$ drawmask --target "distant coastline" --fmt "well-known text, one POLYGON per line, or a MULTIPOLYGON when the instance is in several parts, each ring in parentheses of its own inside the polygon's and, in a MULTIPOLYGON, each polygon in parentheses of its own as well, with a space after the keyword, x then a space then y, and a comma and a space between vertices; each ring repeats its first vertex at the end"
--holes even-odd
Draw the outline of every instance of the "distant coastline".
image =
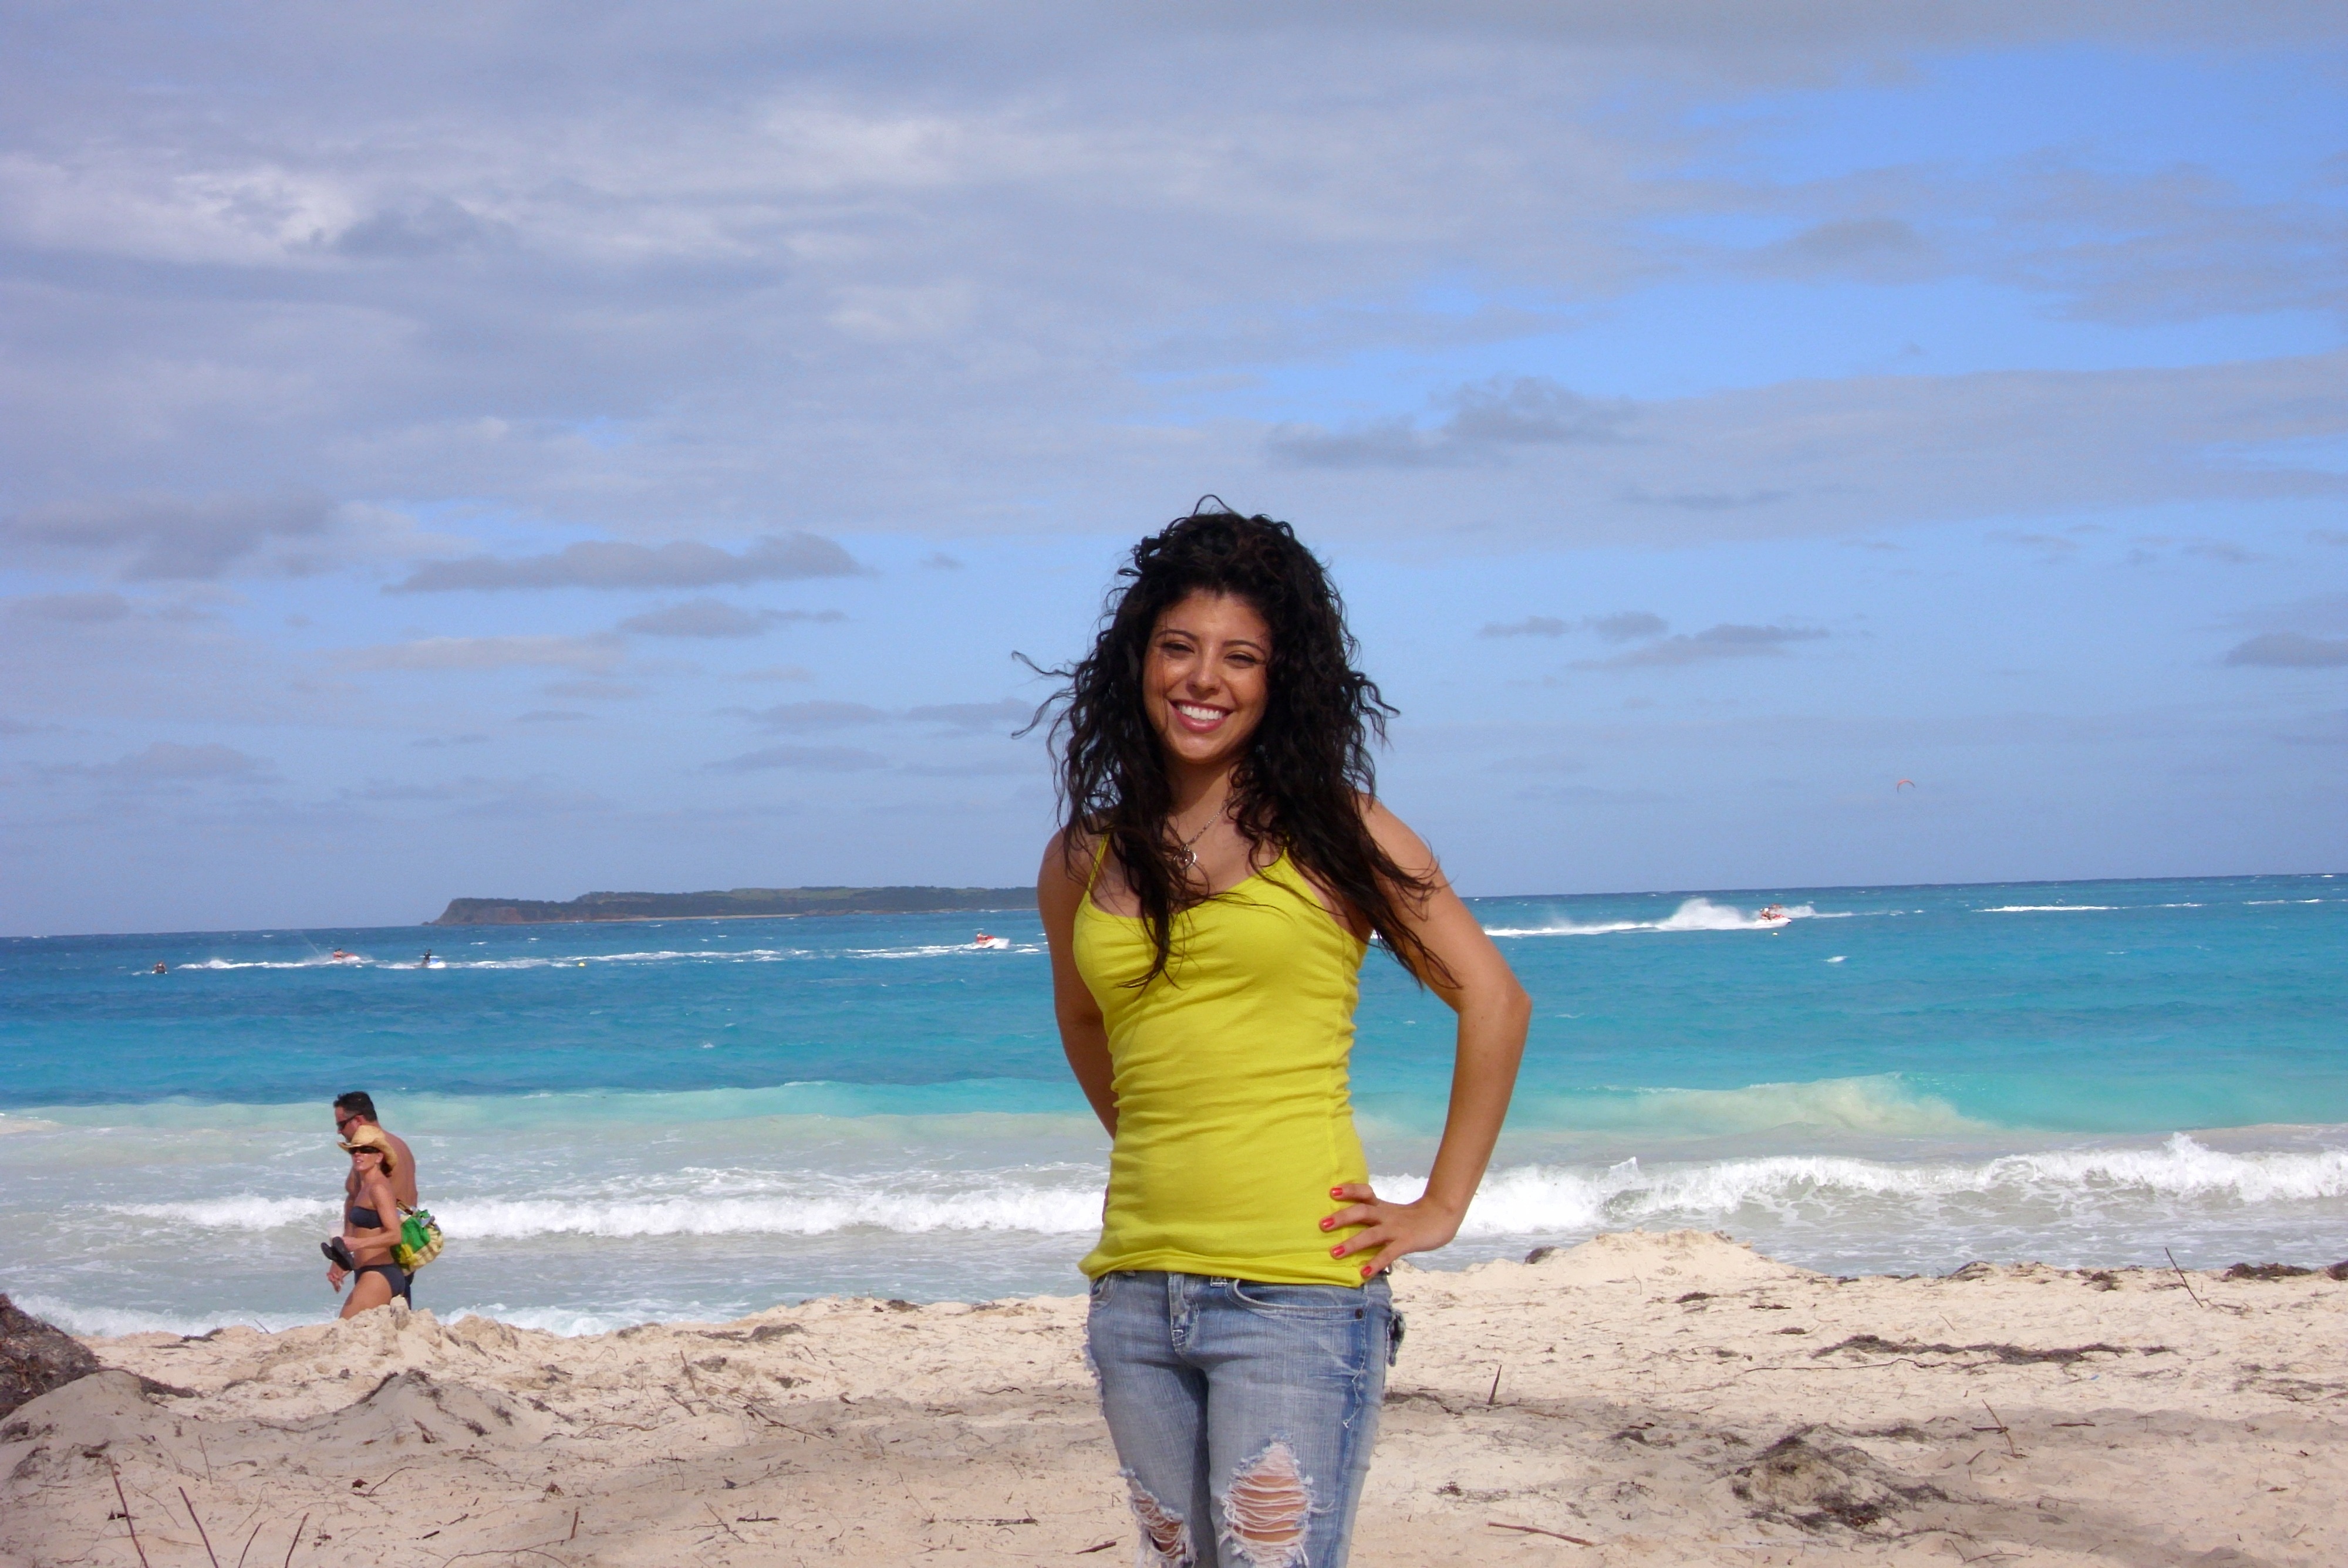
POLYGON ((1035 906, 1035 888, 903 886, 868 887, 819 886, 793 888, 741 888, 685 893, 595 892, 565 901, 476 897, 455 897, 431 926, 517 925, 694 918, 763 918, 857 914, 909 914, 1030 909, 1035 906))

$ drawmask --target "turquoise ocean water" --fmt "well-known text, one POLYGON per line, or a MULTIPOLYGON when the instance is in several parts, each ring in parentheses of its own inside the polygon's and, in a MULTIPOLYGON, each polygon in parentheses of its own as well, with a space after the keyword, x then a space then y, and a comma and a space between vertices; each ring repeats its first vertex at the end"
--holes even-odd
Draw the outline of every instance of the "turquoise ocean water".
MULTIPOLYGON (((325 1105, 337 1090, 366 1087, 415 1148, 449 1249, 420 1279, 418 1304, 574 1332, 661 1317, 720 1317, 823 1293, 971 1299, 1070 1289, 1097 1224, 1107 1144, 1066 1076, 1050 1023, 1046 964, 1034 914, 200 934, 0 940, 0 1291, 82 1331, 305 1322, 332 1312, 315 1243, 332 1228, 342 1169, 325 1105), (973 947, 974 923, 1008 942, 973 947)), ((1475 908, 1534 994, 1538 1013, 1514 1115, 1461 1241, 1425 1262, 1455 1265, 1632 1225, 1722 1228, 1787 1260, 1844 1272, 1945 1270, 1974 1257, 2104 1264, 2348 1257, 2348 877, 2278 877, 1477 900, 1475 908)), ((1354 1079, 1357 1111, 1380 1182, 1406 1194, 1425 1172, 1443 1113, 1449 1013, 1376 954, 1367 967, 1354 1079)))

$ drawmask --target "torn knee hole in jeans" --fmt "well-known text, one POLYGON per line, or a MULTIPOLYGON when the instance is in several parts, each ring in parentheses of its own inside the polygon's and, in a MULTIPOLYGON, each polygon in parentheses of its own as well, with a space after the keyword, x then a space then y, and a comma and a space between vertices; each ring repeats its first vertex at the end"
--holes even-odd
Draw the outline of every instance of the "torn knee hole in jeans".
POLYGON ((1196 1554, 1188 1522, 1168 1510, 1128 1472, 1129 1503, 1142 1533, 1141 1549, 1137 1555, 1138 1568, 1191 1568, 1196 1554))
POLYGON ((1295 1568, 1303 1563, 1312 1504, 1309 1484, 1288 1444, 1276 1440, 1238 1471, 1222 1501, 1223 1535, 1227 1543, 1252 1568, 1295 1568))

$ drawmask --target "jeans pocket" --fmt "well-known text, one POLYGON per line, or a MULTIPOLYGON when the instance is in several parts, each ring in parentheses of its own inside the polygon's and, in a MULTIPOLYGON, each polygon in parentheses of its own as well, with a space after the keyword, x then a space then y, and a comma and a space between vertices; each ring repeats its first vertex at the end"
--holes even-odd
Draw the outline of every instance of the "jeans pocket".
POLYGON ((1362 1318, 1369 1302, 1365 1291, 1357 1287, 1324 1285, 1282 1285, 1233 1279, 1230 1284, 1232 1299, 1251 1309, 1277 1316, 1320 1317, 1333 1319, 1362 1318))
POLYGON ((1389 1367, 1395 1366, 1406 1335, 1406 1317, 1398 1311, 1389 1314, 1386 1356, 1386 1362, 1389 1367))

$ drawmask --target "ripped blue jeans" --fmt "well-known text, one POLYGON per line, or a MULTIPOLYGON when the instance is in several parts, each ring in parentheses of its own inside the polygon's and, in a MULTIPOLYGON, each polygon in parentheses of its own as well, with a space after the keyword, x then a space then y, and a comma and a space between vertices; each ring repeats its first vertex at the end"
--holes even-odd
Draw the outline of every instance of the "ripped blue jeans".
POLYGON ((1187 1274, 1136 1271, 1105 1274, 1091 1286, 1087 1348, 1098 1375, 1103 1408, 1131 1493, 1144 1568, 1342 1568, 1373 1447, 1388 1366, 1400 1339, 1400 1324, 1383 1277, 1363 1286, 1272 1285, 1187 1274))

